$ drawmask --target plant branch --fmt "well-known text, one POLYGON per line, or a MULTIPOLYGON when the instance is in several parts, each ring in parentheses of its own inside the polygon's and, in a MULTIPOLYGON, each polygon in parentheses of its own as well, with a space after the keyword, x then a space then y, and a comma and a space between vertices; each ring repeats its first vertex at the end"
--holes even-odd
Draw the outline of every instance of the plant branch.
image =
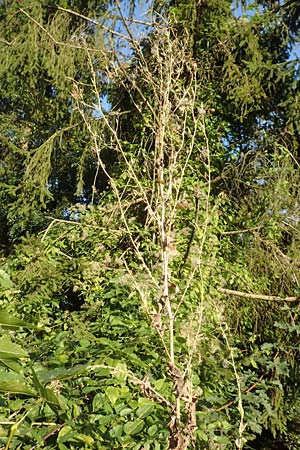
POLYGON ((234 290, 222 288, 218 288, 217 290, 221 293, 227 295, 237 296, 238 297, 250 299, 254 299, 266 301, 285 302, 300 302, 300 296, 284 297, 282 297, 274 295, 266 295, 250 293, 234 290))
POLYGON ((249 232, 257 231, 261 229, 262 227, 262 225, 259 226, 251 228, 243 229, 239 230, 225 231, 220 233, 221 236, 227 236, 236 235, 249 232))

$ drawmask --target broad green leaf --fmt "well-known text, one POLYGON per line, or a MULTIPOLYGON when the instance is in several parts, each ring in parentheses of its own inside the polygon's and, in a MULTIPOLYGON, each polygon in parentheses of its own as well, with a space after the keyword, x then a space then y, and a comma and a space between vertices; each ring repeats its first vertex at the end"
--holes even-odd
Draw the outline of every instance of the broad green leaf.
POLYGON ((69 450, 69 447, 66 446, 62 443, 58 443, 58 446, 59 450, 69 450))
POLYGON ((197 437, 201 440, 205 442, 207 442, 209 438, 209 434, 204 430, 198 429, 196 432, 197 437))
POLYGON ((116 365, 116 366, 114 374, 114 378, 122 384, 126 382, 127 377, 128 373, 126 364, 121 362, 116 365))
POLYGON ((110 319, 110 324, 113 326, 124 326, 124 327, 128 325, 119 317, 115 316, 111 316, 110 319))
POLYGON ((55 394, 52 389, 46 388, 41 384, 34 370, 32 369, 33 378, 32 376, 33 383, 40 395, 47 403, 51 405, 60 406, 60 402, 55 394))
POLYGON ((103 406, 104 401, 107 401, 102 393, 98 393, 94 396, 92 405, 93 409, 93 412, 96 412, 100 410, 103 406))
POLYGON ((66 425, 62 428, 61 429, 58 434, 58 441, 67 434, 71 431, 72 431, 72 427, 68 425, 66 425))
POLYGON ((13 359, 0 359, 0 364, 5 367, 10 369, 15 372, 20 373, 22 369, 22 368, 18 362, 17 362, 13 359))
POLYGON ((250 360, 252 367, 256 368, 257 370, 258 366, 256 362, 252 357, 250 360))
POLYGON ((137 409, 136 414, 140 419, 144 418, 151 414, 154 410, 154 405, 148 405, 146 406, 142 406, 137 409))
POLYGON ((224 446, 230 445, 230 439, 229 441, 228 437, 224 436, 214 436, 214 442, 215 442, 220 445, 226 445, 224 446))
POLYGON ((140 397, 139 399, 138 397, 138 403, 139 407, 144 406, 153 406, 155 405, 154 401, 144 397, 140 397))
POLYGON ((90 436, 81 433, 77 433, 75 436, 75 439, 81 441, 85 443, 90 447, 88 448, 92 448, 92 446, 94 443, 94 439, 90 436))
POLYGON ((111 372, 111 370, 110 368, 102 367, 99 366, 99 367, 96 366, 93 370, 95 374, 99 376, 100 377, 109 377, 111 372))
POLYGON ((123 426, 124 425, 119 424, 115 426, 110 430, 110 432, 109 433, 111 437, 116 438, 120 438, 122 436, 123 426))
POLYGON ((68 450, 69 448, 64 445, 64 442, 74 441, 74 434, 75 434, 72 429, 73 428, 68 425, 65 425, 59 432, 57 440, 58 445, 60 450, 68 450))
POLYGON ((8 311, 4 310, 0 310, 0 327, 9 329, 13 330, 20 327, 33 328, 33 325, 20 319, 13 316, 8 311))
POLYGON ((98 424, 101 425, 105 425, 111 422, 114 418, 114 416, 112 415, 102 415, 104 416, 99 416, 97 419, 98 424))
POLYGON ((144 421, 140 419, 138 419, 132 422, 127 422, 124 426, 124 430, 125 434, 130 435, 134 435, 138 433, 143 430, 144 426, 144 421))
POLYGON ((120 389, 112 386, 108 386, 105 390, 105 393, 108 398, 113 405, 114 405, 120 396, 120 389))
POLYGON ((42 370, 36 371, 37 377, 38 375, 39 380, 44 383, 47 383, 53 380, 62 380, 71 378, 75 376, 81 375, 87 372, 88 368, 88 364, 78 364, 69 369, 59 368, 55 368, 51 370, 42 370))
POLYGON ((91 344, 89 340, 85 339, 81 339, 79 342, 80 346, 84 348, 85 347, 90 347, 91 344))
POLYGON ((15 359, 24 358, 28 357, 28 353, 20 346, 11 342, 9 336, 3 336, 0 340, 0 359, 15 359))
POLYGON ((36 393, 28 386, 26 380, 21 376, 15 373, 9 372, 0 372, 0 391, 5 392, 9 392, 15 394, 21 394, 36 397, 36 393))
POLYGON ((158 427, 155 423, 154 425, 150 426, 147 431, 147 432, 150 437, 154 437, 158 432, 158 427))
POLYGON ((11 289, 13 286, 13 284, 10 278, 9 274, 8 274, 2 269, 0 269, 0 289, 6 290, 7 289, 11 289))
POLYGON ((119 414, 122 417, 130 414, 134 411, 130 408, 125 408, 121 410, 119 414))

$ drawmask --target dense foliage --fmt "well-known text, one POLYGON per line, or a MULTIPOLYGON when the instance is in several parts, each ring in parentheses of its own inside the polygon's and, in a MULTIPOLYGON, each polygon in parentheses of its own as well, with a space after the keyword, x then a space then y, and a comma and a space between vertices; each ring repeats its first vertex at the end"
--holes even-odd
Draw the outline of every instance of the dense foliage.
POLYGON ((299 448, 299 268, 299 60, 296 48, 299 41, 299 5, 297 0, 233 2, 224 0, 123 3, 72 1, 45 2, 26 0, 0 2, 0 117, 0 308, 0 392, 0 442, 3 449, 202 449, 242 449, 299 448))

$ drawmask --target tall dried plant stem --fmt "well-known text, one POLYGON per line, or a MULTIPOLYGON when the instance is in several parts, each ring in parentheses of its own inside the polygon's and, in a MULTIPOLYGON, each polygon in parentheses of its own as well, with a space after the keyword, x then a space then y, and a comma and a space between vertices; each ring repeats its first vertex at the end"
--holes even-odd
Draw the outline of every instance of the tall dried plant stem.
MULTIPOLYGON (((106 175, 117 199, 118 208, 127 233, 137 256, 156 289, 157 295, 156 315, 157 323, 153 324, 162 342, 167 360, 167 373, 173 384, 173 400, 168 403, 170 411, 168 448, 174 450, 185 450, 191 441, 196 425, 196 405, 197 395, 193 390, 191 372, 195 347, 191 347, 186 368, 178 369, 175 351, 175 319, 198 269, 192 270, 185 290, 177 306, 171 297, 170 286, 172 277, 171 270, 171 249, 174 239, 173 235, 176 224, 177 206, 180 201, 185 176, 194 147, 197 133, 201 130, 206 144, 206 153, 210 154, 206 132, 204 117, 195 114, 197 90, 196 64, 189 60, 190 79, 184 87, 181 78, 186 69, 188 53, 188 44, 177 39, 172 30, 165 24, 156 30, 160 40, 153 45, 152 52, 157 71, 147 61, 139 44, 128 31, 130 43, 141 63, 138 67, 139 75, 146 83, 153 96, 150 100, 146 97, 134 78, 129 76, 119 56, 115 53, 115 64, 107 64, 106 69, 107 78, 121 80, 121 85, 130 93, 131 89, 138 93, 152 119, 151 126, 154 138, 153 162, 153 191, 149 194, 143 185, 130 161, 121 141, 116 126, 118 113, 104 114, 98 92, 97 75, 94 68, 93 57, 87 48, 87 56, 91 72, 94 95, 97 99, 97 108, 101 113, 102 126, 110 136, 111 144, 121 157, 127 168, 129 176, 145 204, 152 221, 156 226, 161 252, 161 280, 156 275, 147 264, 133 236, 122 200, 123 195, 115 180, 108 171, 101 157, 101 143, 103 136, 95 130, 90 118, 86 113, 86 106, 79 84, 74 82, 74 99, 91 138, 98 165, 106 175), (188 143, 185 140, 188 133, 190 137, 188 143)), ((140 385, 145 395, 159 402, 159 397, 154 397, 148 380, 140 380, 140 385)), ((205 228, 200 253, 202 253, 209 220, 209 191, 207 195, 205 228)), ((133 97, 133 103, 139 113, 144 114, 139 105, 133 97)), ((125 263, 129 274, 133 276, 132 272, 125 263)), ((203 294, 200 303, 203 309, 203 294)), ((199 196, 195 186, 195 197, 199 196)), ((198 324, 201 328, 201 319, 198 324)), ((210 167, 208 171, 210 178, 210 167)))

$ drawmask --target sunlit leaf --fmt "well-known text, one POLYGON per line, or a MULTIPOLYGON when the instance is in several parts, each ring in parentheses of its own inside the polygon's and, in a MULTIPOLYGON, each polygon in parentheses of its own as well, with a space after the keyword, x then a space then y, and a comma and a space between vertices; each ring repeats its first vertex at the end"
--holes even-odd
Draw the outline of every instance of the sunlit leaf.
POLYGON ((36 397, 36 393, 29 387, 25 379, 19 375, 15 373, 7 372, 0 372, 0 391, 4 392, 8 392, 14 394, 21 394, 36 397))
POLYGON ((108 398, 113 405, 115 404, 118 399, 120 395, 120 389, 116 387, 110 386, 109 386, 105 389, 105 393, 108 398))
POLYGON ((154 405, 145 405, 147 406, 142 406, 137 409, 136 414, 138 417, 142 419, 146 417, 152 413, 154 409, 154 405))
POLYGON ((13 316, 12 314, 5 310, 0 310, 0 327, 9 329, 13 330, 18 328, 21 327, 31 328, 34 326, 33 325, 26 322, 13 316))
POLYGON ((0 359, 14 359, 27 358, 28 354, 21 346, 11 342, 11 339, 7 336, 3 336, 0 340, 0 359))
POLYGON ((124 430, 125 434, 132 435, 134 435, 138 433, 143 430, 144 426, 144 421, 140 419, 138 419, 132 422, 127 422, 124 426, 124 430))
POLYGON ((5 367, 10 369, 15 372, 20 373, 22 369, 21 365, 14 359, 1 359, 0 362, 1 365, 5 367))
POLYGON ((51 405, 60 406, 60 403, 57 396, 55 394, 52 389, 48 388, 45 388, 40 382, 34 370, 32 368, 32 372, 33 378, 32 376, 33 383, 40 395, 47 403, 51 405))

